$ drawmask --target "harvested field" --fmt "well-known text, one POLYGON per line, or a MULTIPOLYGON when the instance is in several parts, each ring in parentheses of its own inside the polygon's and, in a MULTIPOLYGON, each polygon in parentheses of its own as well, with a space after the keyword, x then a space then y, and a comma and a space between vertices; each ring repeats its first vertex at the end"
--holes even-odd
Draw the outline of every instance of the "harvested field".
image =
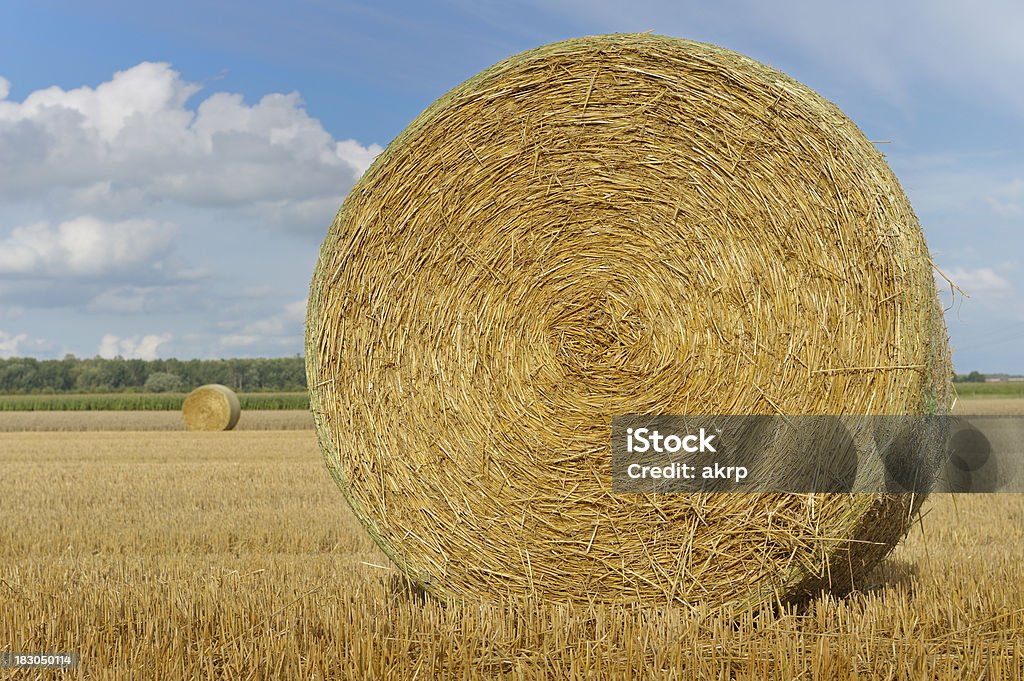
POLYGON ((1010 416, 1024 416, 1024 399, 1016 397, 980 397, 976 398, 959 398, 952 413, 963 415, 1010 416))
MULTIPOLYGON (((846 599, 824 596, 783 612, 744 610, 711 613, 701 608, 651 606, 443 603, 410 593, 349 512, 324 466, 312 430, 214 433, 160 432, 0 433, 0 461, 8 481, 0 502, 0 650, 80 652, 81 667, 58 678, 516 678, 520 679, 665 678, 812 678, 1017 679, 1024 675, 1024 566, 1019 555, 1024 536, 1024 497, 1017 495, 933 496, 907 540, 846 599)), ((0 670, 0 678, 56 678, 52 671, 33 676, 0 670)))

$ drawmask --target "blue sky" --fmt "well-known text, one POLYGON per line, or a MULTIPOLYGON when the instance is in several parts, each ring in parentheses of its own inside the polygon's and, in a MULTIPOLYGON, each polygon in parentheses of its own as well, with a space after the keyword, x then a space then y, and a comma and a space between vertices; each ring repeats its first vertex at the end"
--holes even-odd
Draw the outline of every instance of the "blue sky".
POLYGON ((557 40, 588 34, 644 30, 718 44, 749 55, 802 81, 839 105, 884 152, 916 209, 937 265, 972 297, 956 301, 947 314, 957 371, 1024 372, 1024 42, 1024 6, 1014 2, 892 2, 830 3, 546 1, 395 3, 249 1, 153 3, 96 0, 91 3, 0 0, 0 355, 168 357, 283 356, 301 353, 305 298, 320 242, 341 200, 375 155, 442 92, 511 54, 557 40))

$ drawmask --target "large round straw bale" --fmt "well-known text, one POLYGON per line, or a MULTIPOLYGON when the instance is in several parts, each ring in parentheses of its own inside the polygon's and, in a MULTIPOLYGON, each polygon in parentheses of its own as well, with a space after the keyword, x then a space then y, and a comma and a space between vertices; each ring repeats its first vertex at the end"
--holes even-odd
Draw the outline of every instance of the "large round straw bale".
POLYGON ((182 408, 182 415, 187 429, 191 431, 224 431, 233 429, 239 420, 241 408, 237 395, 231 389, 219 384, 208 384, 194 390, 186 396, 182 408))
POLYGON ((312 280, 307 329, 307 370, 315 419, 327 465, 368 532, 404 571, 431 592, 452 595, 518 595, 620 602, 763 602, 827 587, 847 588, 904 535, 920 495, 784 494, 616 494, 611 492, 611 417, 626 414, 921 414, 945 412, 951 398, 948 342, 925 241, 907 199, 880 153, 834 105, 778 71, 719 47, 646 34, 591 37, 549 45, 505 60, 449 92, 425 111, 390 145, 351 191, 329 230, 312 280))

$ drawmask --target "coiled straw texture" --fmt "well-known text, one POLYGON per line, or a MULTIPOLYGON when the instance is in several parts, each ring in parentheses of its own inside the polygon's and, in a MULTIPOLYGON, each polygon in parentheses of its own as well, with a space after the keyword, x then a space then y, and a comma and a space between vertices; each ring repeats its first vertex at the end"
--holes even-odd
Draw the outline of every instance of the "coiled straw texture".
POLYGON ((240 403, 238 397, 231 389, 219 384, 209 384, 197 388, 187 395, 183 403, 182 410, 183 419, 187 429, 191 431, 220 431, 233 430, 240 417, 240 403))
POLYGON ((600 36, 557 43, 507 59, 444 95, 387 148, 347 197, 325 239, 310 290, 306 356, 312 406, 326 463, 366 529, 401 568, 428 590, 443 595, 641 602, 761 602, 792 597, 824 587, 849 588, 902 537, 921 498, 908 495, 616 494, 611 492, 610 418, 622 414, 917 414, 945 412, 951 402, 948 343, 927 249, 912 208, 880 153, 835 106, 787 76, 735 53, 704 44, 645 34, 600 36))

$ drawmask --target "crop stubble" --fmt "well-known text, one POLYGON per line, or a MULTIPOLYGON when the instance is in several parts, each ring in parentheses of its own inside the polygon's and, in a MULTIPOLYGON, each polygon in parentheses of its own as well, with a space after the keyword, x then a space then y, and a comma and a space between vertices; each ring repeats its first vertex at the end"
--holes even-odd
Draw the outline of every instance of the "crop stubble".
MULTIPOLYGON (((0 433, 0 463, 6 480, 0 506, 0 650, 73 650, 82 654, 82 664, 70 678, 208 677, 259 678, 470 678, 486 675, 533 678, 645 677, 807 678, 1020 678, 1024 673, 1024 570, 1019 555, 1024 536, 1024 497, 1017 495, 934 496, 925 507, 925 519, 859 591, 843 600, 825 596, 782 612, 743 610, 714 612, 653 604, 643 607, 444 603, 411 594, 349 513, 324 468, 311 430, 217 433, 158 432, 0 433)), ((25 678, 25 672, 0 672, 0 678, 25 678)))

